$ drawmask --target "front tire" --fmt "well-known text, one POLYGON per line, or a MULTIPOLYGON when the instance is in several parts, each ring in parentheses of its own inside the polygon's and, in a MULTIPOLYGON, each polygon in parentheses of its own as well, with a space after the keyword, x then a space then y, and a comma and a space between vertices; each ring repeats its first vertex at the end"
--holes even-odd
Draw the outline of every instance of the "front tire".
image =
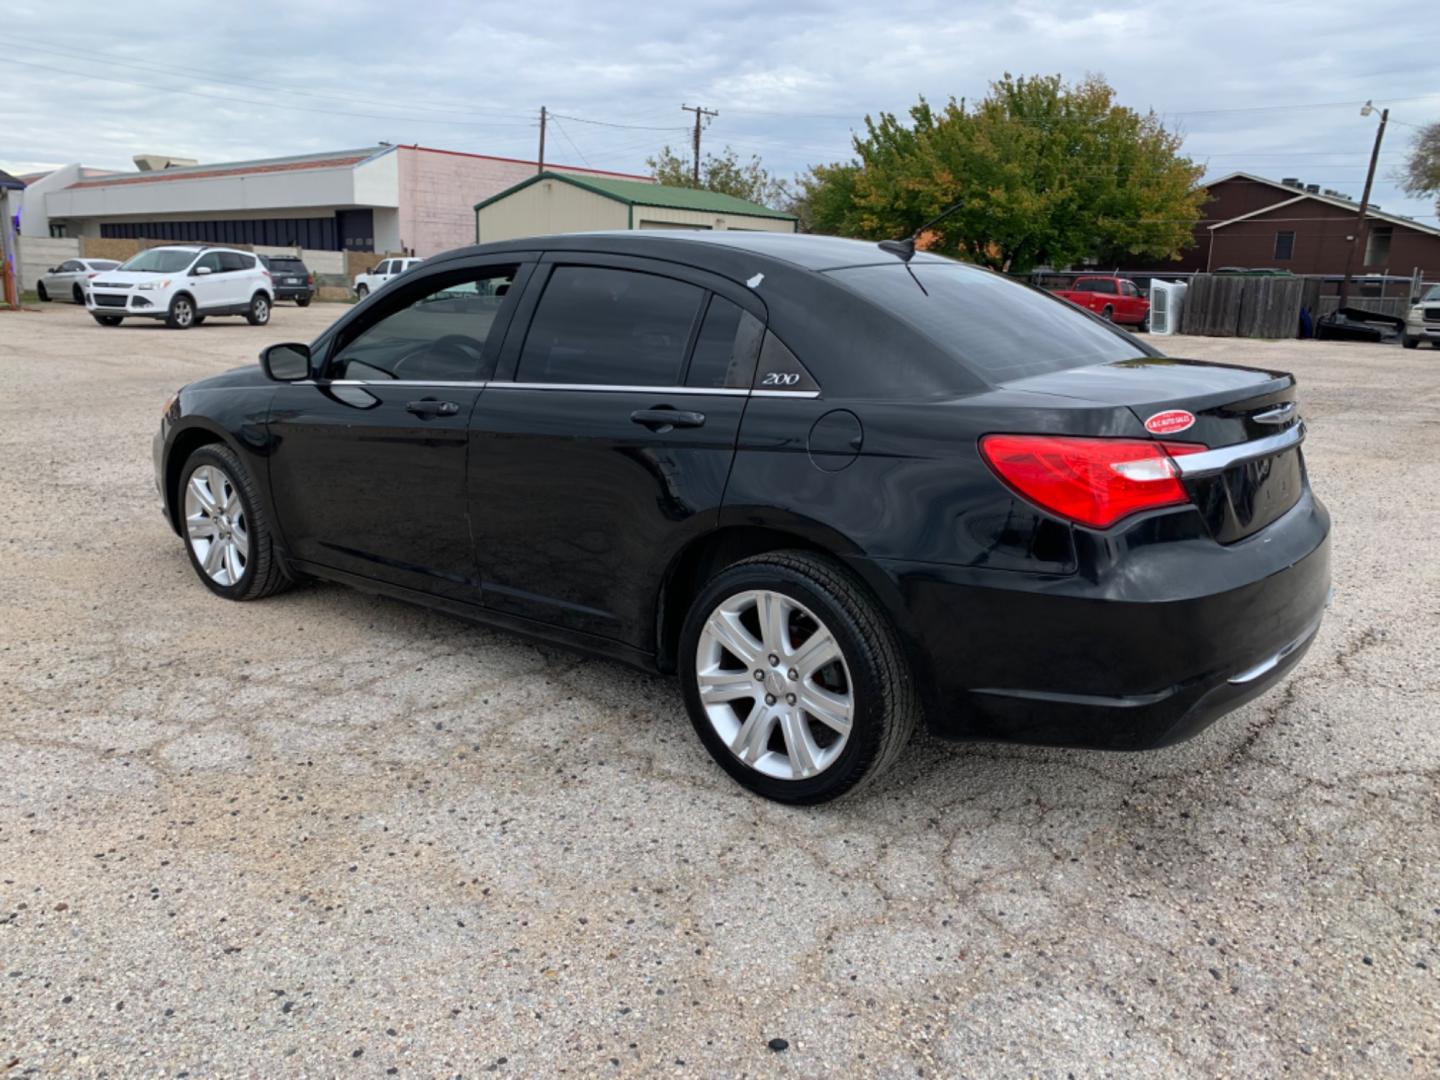
POLYGON ((239 601, 261 599, 285 588, 291 583, 273 547, 273 533, 261 507, 258 489, 235 453, 223 444, 210 444, 197 449, 184 464, 173 504, 179 508, 187 553, 200 581, 218 596, 239 601))
POLYGON ((81 306, 85 306, 84 292, 77 283, 72 289, 72 299, 75 304, 81 306))
POLYGON ((265 293, 257 292, 252 298, 246 317, 248 322, 252 325, 265 325, 269 322, 271 310, 271 303, 269 298, 265 293))
POLYGON ((43 282, 37 282, 37 293, 38 299, 42 302, 50 302, 51 298, 48 293, 43 282))
POLYGON ((118 327, 122 322, 123 317, 119 316, 101 315, 96 314, 93 317, 98 324, 105 327, 118 327))
POLYGON ((807 552, 782 551, 740 561, 713 577, 692 604, 680 637, 680 673, 687 709, 701 741, 719 765, 748 790, 782 803, 815 804, 838 798, 880 775, 894 762, 916 727, 920 705, 895 631, 877 601, 838 564, 807 552))
POLYGON ((1109 305, 1106 305, 1101 312, 1101 318, 1108 322, 1114 322, 1114 314, 1113 307, 1109 305))
POLYGON ((193 299, 185 294, 179 294, 172 301, 166 319, 166 326, 172 329, 189 329, 194 325, 197 313, 193 299))
POLYGON ((1418 337, 1416 337, 1409 335, 1404 335, 1402 338, 1402 344, 1405 349, 1414 349, 1418 347, 1419 341, 1418 337))
POLYGON ((356 286, 355 290, 358 298, 362 300, 368 295, 369 291, 368 287, 363 284, 356 286))

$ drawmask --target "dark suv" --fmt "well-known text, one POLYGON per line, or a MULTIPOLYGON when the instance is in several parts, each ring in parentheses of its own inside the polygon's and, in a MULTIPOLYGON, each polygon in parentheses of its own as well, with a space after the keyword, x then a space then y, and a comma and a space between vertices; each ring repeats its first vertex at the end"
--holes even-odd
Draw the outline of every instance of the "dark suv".
POLYGON ((315 278, 299 256, 261 255, 261 263, 272 273, 275 301, 292 300, 300 307, 308 306, 316 293, 315 278))
POLYGON ((1176 359, 1065 302, 975 266, 856 241, 722 230, 714 233, 633 232, 533 238, 464 249, 428 260, 355 306, 312 343, 271 345, 257 365, 189 384, 166 409, 155 443, 156 483, 201 583, 224 599, 257 600, 305 574, 348 583, 677 675, 702 743, 735 779, 767 797, 799 803, 831 799, 884 769, 921 720, 939 734, 1135 750, 1180 740, 1283 678, 1313 640, 1329 592, 1329 517, 1307 483, 1294 378, 1280 372, 1176 359))

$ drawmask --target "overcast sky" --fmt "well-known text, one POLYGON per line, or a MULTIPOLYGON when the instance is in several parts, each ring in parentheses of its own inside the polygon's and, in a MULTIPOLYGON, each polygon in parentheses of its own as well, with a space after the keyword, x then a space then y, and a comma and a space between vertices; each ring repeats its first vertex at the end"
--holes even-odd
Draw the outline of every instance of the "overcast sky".
POLYGON ((1155 110, 1186 135, 1185 150, 1216 176, 1238 170, 1315 182, 1360 197, 1376 121, 1358 115, 1366 98, 1393 109, 1373 198, 1385 208, 1437 222, 1433 203, 1401 195, 1392 178, 1419 124, 1440 119, 1440 19, 1420 0, 1354 0, 1064 3, 710 2, 703 4, 558 0, 529 3, 363 2, 67 3, 7 0, 0 15, 0 167, 19 173, 69 162, 128 170, 136 152, 167 153, 212 162, 357 147, 383 140, 533 159, 541 104, 560 117, 550 131, 547 160, 644 173, 647 154, 687 139, 685 103, 719 110, 705 133, 706 146, 757 154, 781 176, 849 156, 849 137, 868 112, 902 111, 918 98, 978 97, 1000 73, 1104 74, 1126 106, 1155 110))

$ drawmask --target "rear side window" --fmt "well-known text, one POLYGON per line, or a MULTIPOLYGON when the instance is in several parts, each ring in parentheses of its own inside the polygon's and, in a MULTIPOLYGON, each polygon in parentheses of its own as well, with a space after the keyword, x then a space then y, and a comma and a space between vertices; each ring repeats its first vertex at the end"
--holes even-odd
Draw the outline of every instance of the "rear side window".
POLYGON ((223 251, 218 253, 221 272, 232 272, 253 269, 256 261, 254 256, 246 255, 236 252, 223 251))
POLYGON ((1087 285, 1087 291, 1112 295, 1116 293, 1116 287, 1114 282, 1109 280, 1098 279, 1090 281, 1087 285))
POLYGON ((528 331, 516 376, 520 382, 621 385, 626 386, 674 386, 680 383, 687 347, 704 292, 695 286, 659 275, 600 267, 562 266, 553 270, 528 331))
POLYGON ((1151 355, 1138 344, 1061 300, 1009 280, 999 274, 959 263, 917 262, 910 265, 914 278, 898 260, 895 265, 879 265, 830 271, 829 276, 868 301, 907 322, 986 381, 993 384, 1070 368, 1151 355))
POLYGON ((687 386, 709 388, 743 388, 750 386, 764 328, 758 319, 723 297, 712 295, 696 339, 685 381, 687 386))

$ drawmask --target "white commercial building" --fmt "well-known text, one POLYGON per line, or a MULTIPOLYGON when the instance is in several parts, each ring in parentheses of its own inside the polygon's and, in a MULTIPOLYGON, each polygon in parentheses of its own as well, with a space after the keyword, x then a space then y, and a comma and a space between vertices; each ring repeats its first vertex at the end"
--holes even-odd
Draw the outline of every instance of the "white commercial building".
MULTIPOLYGON (((138 171, 96 175, 73 164, 31 181, 24 194, 21 212, 22 233, 27 237, 84 236, 298 247, 316 250, 409 251, 424 258, 474 241, 474 204, 537 174, 536 162, 413 146, 381 146, 252 161, 174 166, 173 160, 154 155, 137 156, 138 171)), ((558 171, 574 175, 648 182, 645 177, 560 166, 558 171)))

